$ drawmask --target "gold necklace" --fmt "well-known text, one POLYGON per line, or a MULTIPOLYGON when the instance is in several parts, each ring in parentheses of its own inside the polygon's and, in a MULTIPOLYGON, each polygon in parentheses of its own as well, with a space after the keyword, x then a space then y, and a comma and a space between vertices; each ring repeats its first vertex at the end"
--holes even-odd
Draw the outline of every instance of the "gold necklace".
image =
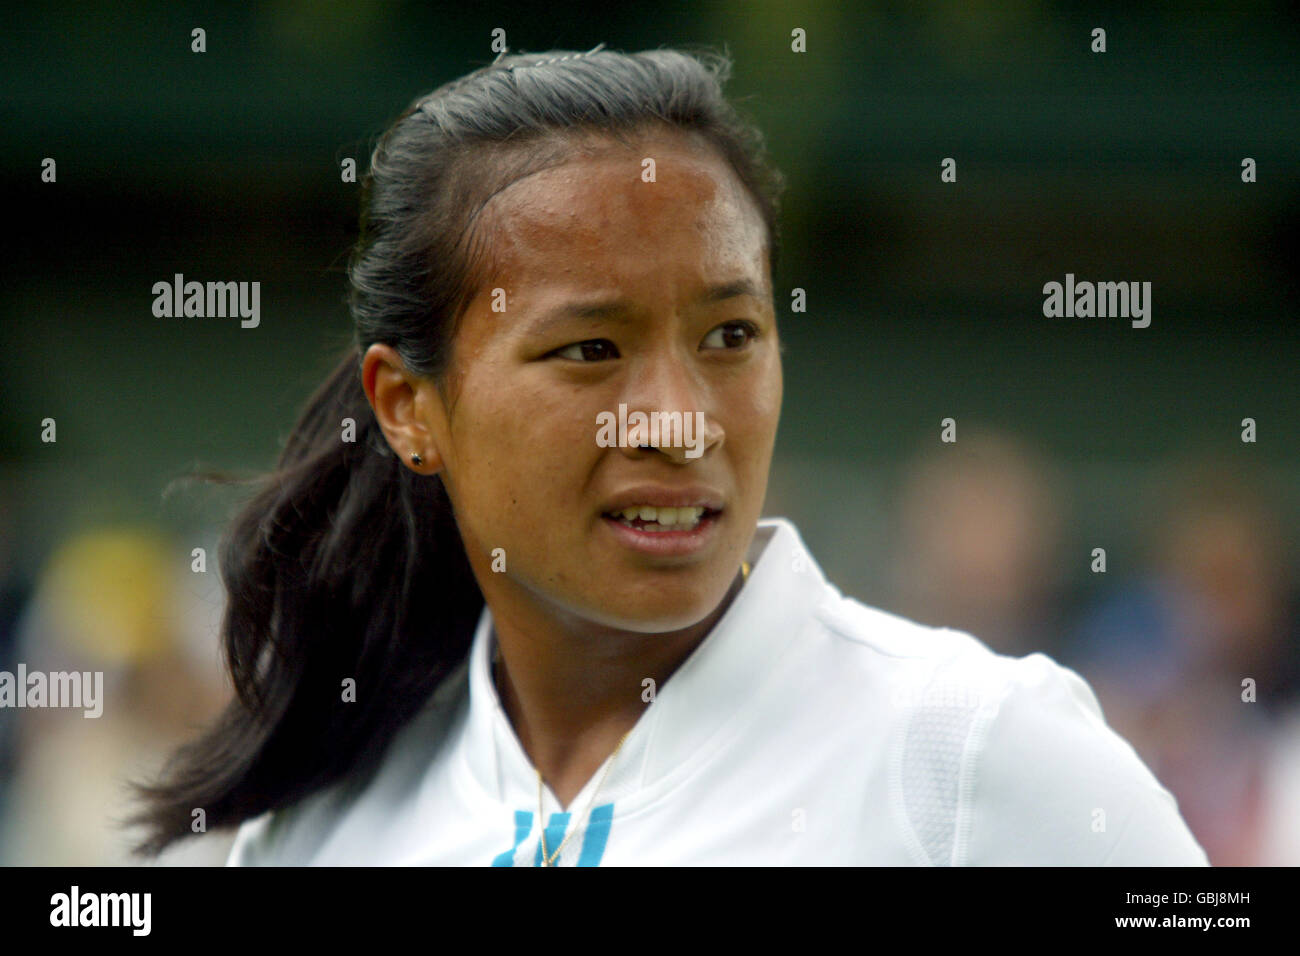
MULTIPOLYGON (((536 769, 538 784, 538 800, 539 804, 538 823, 540 828, 543 866, 552 867, 570 838, 580 828, 580 824, 590 812, 620 750, 634 728, 630 728, 622 737, 606 763, 606 767, 594 791, 586 809, 569 830, 553 854, 548 852, 546 844, 546 827, 544 823, 543 788, 543 780, 540 769, 536 769)), ((748 562, 742 562, 742 582, 747 580, 750 573, 750 566, 748 562)), ((494 652, 493 669, 494 683, 500 683, 496 680, 495 669, 500 660, 499 647, 494 652)))
POLYGON ((630 728, 623 736, 608 761, 606 767, 587 807, 583 814, 577 820, 556 849, 553 855, 547 853, 545 827, 543 820, 543 814, 542 793, 543 781, 541 773, 537 769, 539 802, 538 820, 541 831, 541 838, 543 866, 552 866, 561 853, 568 840, 579 828, 581 822, 591 810, 594 805, 597 796, 623 744, 631 732, 630 728))

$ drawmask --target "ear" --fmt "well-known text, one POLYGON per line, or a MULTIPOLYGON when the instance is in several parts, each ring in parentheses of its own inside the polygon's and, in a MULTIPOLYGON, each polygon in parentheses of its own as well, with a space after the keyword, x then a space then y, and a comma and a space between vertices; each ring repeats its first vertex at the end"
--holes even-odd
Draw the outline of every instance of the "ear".
POLYGON ((369 402, 388 444, 405 466, 422 475, 432 475, 442 470, 444 463, 439 447, 439 435, 445 435, 445 411, 440 394, 432 381, 410 371, 396 351, 389 345, 376 343, 367 348, 362 365, 362 383, 369 402), (412 455, 418 455, 421 460, 418 465, 413 462, 412 455))

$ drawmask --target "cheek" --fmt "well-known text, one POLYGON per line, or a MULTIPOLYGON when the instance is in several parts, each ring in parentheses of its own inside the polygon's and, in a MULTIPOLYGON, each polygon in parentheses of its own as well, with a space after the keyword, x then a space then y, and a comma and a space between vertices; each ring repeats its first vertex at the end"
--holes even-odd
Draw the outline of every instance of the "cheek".
POLYGON ((751 508, 761 509, 772 458, 782 402, 782 383, 779 361, 762 369, 731 394, 727 403, 730 423, 726 445, 743 495, 753 497, 751 508))
POLYGON ((503 512, 510 511, 524 523, 542 524, 540 505, 570 500, 581 492, 583 476, 595 452, 596 411, 584 412, 584 397, 566 388, 531 386, 515 370, 516 384, 508 389, 499 387, 500 378, 466 382, 467 395, 452 427, 458 453, 458 482, 477 500, 489 494, 503 512))
POLYGON ((761 393, 759 413, 766 428, 774 433, 778 424, 783 398, 783 379, 781 366, 779 358, 773 358, 767 377, 767 382, 761 393))
POLYGON ((774 357, 755 370, 753 375, 739 382, 729 395, 727 407, 733 409, 732 419, 748 447, 743 451, 757 453, 763 449, 767 449, 774 440, 781 409, 783 394, 783 382, 779 359, 774 357))

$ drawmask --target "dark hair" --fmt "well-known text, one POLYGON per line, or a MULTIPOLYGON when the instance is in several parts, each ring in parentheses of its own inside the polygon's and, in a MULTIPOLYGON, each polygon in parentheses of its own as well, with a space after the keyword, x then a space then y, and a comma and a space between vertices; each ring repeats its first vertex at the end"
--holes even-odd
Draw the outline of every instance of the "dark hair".
MULTIPOLYGON (((648 129, 673 127, 698 133, 724 156, 756 202, 766 224, 773 276, 778 254, 777 208, 783 177, 766 162, 761 134, 735 111, 721 93, 732 64, 725 53, 658 50, 627 54, 597 48, 587 53, 509 54, 414 101, 380 138, 363 181, 361 231, 348 268, 355 340, 302 412, 276 466, 228 527, 219 556, 227 602, 222 624, 225 658, 237 694, 211 728, 173 754, 157 784, 136 784, 144 808, 129 821, 149 828, 136 852, 155 855, 190 832, 194 811, 202 807, 208 828, 229 827, 270 810, 286 807, 343 777, 372 770, 393 736, 467 654, 483 606, 441 478, 419 475, 404 466, 388 447, 363 390, 359 363, 369 345, 392 345, 409 370, 443 384, 458 320, 487 267, 477 215, 491 196, 522 176, 571 155, 578 132, 618 137, 648 129), (355 679, 356 701, 342 701, 343 680, 355 679), (343 441, 345 419, 355 422, 355 441, 343 441)), ((227 482, 226 476, 205 472, 196 477, 227 482)))

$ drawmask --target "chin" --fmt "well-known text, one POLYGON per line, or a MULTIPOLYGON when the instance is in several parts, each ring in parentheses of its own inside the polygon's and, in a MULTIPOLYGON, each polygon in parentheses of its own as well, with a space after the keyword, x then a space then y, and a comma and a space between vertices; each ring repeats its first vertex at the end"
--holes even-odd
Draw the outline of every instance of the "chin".
POLYGON ((715 589, 668 587, 656 591, 627 596, 614 605, 608 604, 608 593, 601 595, 604 599, 599 606, 589 607, 584 616, 605 626, 637 633, 662 633, 680 630, 694 626, 714 612, 725 596, 730 582, 725 581, 715 589))

